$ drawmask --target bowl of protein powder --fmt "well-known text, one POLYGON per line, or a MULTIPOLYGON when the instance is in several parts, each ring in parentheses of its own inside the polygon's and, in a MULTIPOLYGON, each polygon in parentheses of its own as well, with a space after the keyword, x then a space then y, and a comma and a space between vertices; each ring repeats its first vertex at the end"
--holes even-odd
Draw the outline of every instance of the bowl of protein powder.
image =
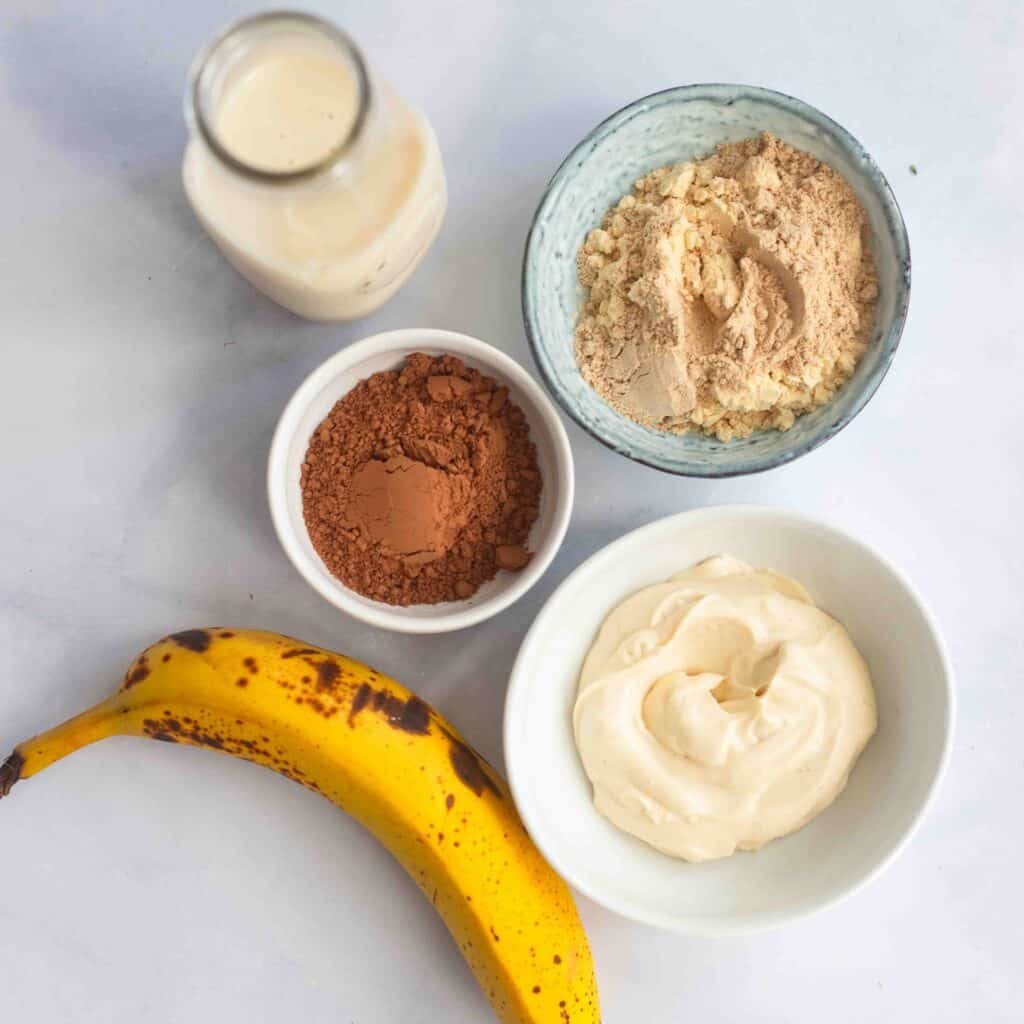
POLYGON ((669 473, 719 478, 755 472, 787 463, 823 444, 851 421, 877 390, 895 354, 910 301, 910 255, 905 225, 889 185, 869 154, 845 129, 804 102, 766 89, 733 85, 695 85, 666 90, 630 104, 597 126, 565 159, 542 196, 526 246, 521 290, 526 331, 544 381, 561 406, 584 429, 618 453, 669 473))

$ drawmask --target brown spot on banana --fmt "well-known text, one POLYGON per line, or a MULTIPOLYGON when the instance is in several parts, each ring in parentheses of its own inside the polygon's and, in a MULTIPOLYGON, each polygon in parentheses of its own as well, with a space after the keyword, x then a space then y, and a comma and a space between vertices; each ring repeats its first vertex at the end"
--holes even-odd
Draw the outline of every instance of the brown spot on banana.
MULTIPOLYGON (((209 649, 212 638, 209 631, 202 629, 191 629, 169 635, 168 639, 178 645, 196 653, 204 653, 209 649)), ((221 636, 232 637, 232 633, 222 633, 221 636)))
POLYGON ((340 666, 332 660, 326 660, 320 663, 308 662, 317 671, 317 689, 322 692, 333 692, 337 687, 341 671, 340 666))
POLYGON ((150 675, 150 670, 144 661, 140 660, 140 663, 133 668, 125 678, 124 688, 128 689, 144 681, 150 675))
POLYGON ((418 735, 429 735, 430 707, 418 697, 412 696, 406 700, 396 697, 387 690, 377 690, 373 699, 373 708, 375 712, 383 714, 389 725, 401 731, 418 735))
POLYGON ((358 688, 353 698, 347 720, 350 727, 353 727, 356 719, 359 714, 369 703, 373 695, 374 691, 371 685, 364 682, 358 688))
POLYGON ((489 790, 500 799, 503 795, 499 789, 483 768, 480 760, 473 750, 449 733, 448 737, 450 745, 449 757, 456 775, 464 785, 476 795, 480 797, 485 789, 489 790))
POLYGON ((349 726, 354 727, 359 714, 369 706, 374 712, 383 716, 389 725, 398 730, 417 735, 430 735, 429 727, 431 711, 430 707, 418 697, 412 696, 405 700, 395 696, 388 689, 375 690, 370 684, 363 682, 354 694, 347 719, 349 726))
POLYGON ((145 718, 142 723, 143 734, 154 739, 173 742, 183 741, 221 751, 230 752, 223 736, 207 731, 196 723, 187 729, 183 728, 173 735, 168 731, 170 727, 168 722, 149 718, 145 718))

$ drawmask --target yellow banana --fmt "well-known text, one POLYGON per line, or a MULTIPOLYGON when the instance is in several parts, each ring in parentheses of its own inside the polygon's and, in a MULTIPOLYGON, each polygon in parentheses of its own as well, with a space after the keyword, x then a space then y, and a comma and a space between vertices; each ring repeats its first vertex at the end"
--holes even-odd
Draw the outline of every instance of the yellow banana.
POLYGON ((0 769, 0 798, 20 779, 29 777, 85 745, 113 735, 129 734, 212 748, 267 766, 317 792, 362 822, 393 854, 440 913, 503 1024, 596 1024, 600 1017, 593 965, 586 937, 568 889, 539 854, 523 828, 504 782, 441 716, 396 682, 346 657, 273 633, 210 627, 173 634, 148 649, 130 666, 119 692, 98 706, 18 746, 0 769))

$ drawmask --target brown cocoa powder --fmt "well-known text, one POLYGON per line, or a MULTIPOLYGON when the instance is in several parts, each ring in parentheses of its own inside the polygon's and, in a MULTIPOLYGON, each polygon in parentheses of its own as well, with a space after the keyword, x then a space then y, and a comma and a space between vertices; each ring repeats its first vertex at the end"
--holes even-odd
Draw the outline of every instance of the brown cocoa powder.
POLYGON ((528 564, 527 538, 538 513, 542 481, 524 413, 509 399, 507 389, 452 356, 409 355, 402 370, 380 372, 360 382, 336 404, 311 437, 301 475, 304 516, 312 543, 331 572, 353 590, 395 606, 466 599, 501 569, 516 571, 528 564))

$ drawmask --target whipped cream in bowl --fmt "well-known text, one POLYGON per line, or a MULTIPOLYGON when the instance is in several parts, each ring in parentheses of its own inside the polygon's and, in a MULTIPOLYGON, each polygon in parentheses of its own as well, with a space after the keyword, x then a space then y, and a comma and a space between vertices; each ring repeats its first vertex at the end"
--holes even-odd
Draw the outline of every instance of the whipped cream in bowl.
POLYGON ((948 758, 954 711, 952 672, 936 624, 910 583, 881 555, 837 529, 783 510, 739 506, 695 510, 659 520, 622 537, 586 560, 548 599, 521 647, 511 678, 505 712, 505 759, 514 799, 532 838, 555 868, 581 893, 625 917, 680 932, 727 935, 776 927, 832 905, 871 881, 903 849, 931 800, 948 758))
POLYGON ((876 729, 876 706, 868 668, 843 626, 819 609, 800 583, 727 556, 715 556, 663 583, 644 588, 616 607, 605 621, 583 665, 574 718, 576 744, 595 793, 595 806, 611 823, 669 855, 696 862, 728 856, 739 850, 754 850, 803 826, 833 802, 846 784, 851 767, 876 729))

